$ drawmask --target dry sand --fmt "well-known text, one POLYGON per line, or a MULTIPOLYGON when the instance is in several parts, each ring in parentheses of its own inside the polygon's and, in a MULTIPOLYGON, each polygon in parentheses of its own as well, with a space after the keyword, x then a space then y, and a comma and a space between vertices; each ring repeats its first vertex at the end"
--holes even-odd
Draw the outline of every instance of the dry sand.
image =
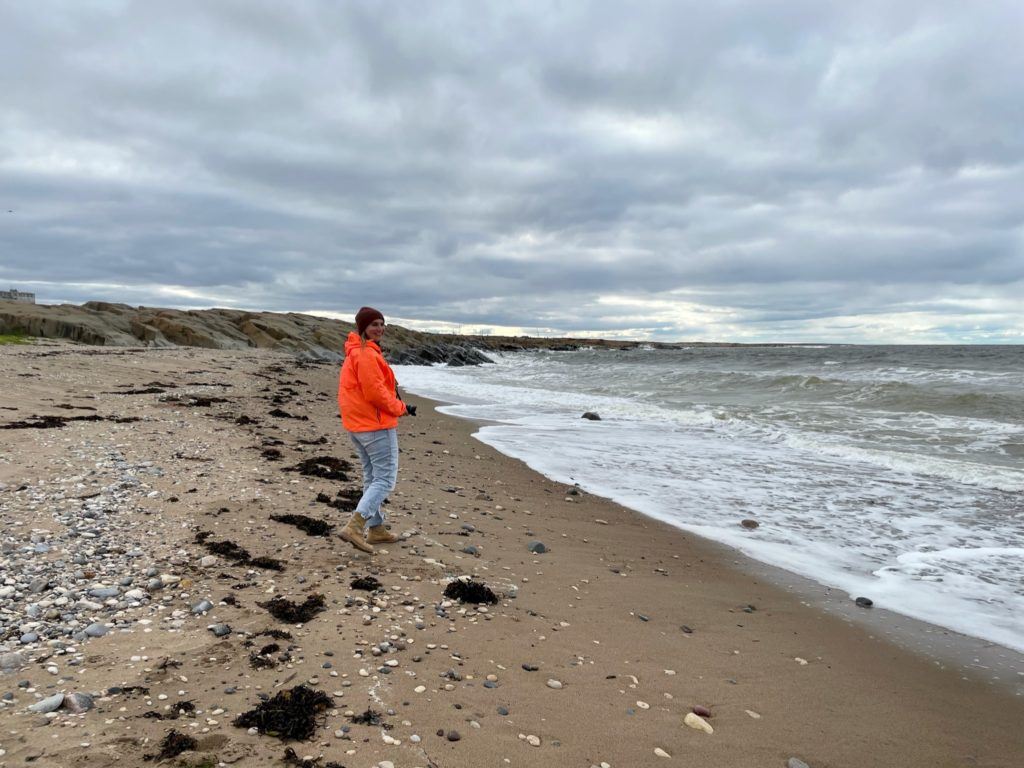
POLYGON ((784 768, 794 756, 812 767, 1014 766, 1024 763, 1024 702, 1007 689, 907 652, 733 566, 733 553, 588 494, 576 494, 472 439, 474 425, 437 414, 429 402, 399 424, 403 463, 388 522, 408 539, 366 557, 334 537, 314 537, 269 516, 298 513, 341 525, 348 515, 315 499, 359 486, 357 468, 348 483, 283 471, 315 455, 354 459, 335 406, 336 366, 296 364, 280 354, 196 350, 113 350, 50 344, 0 347, 0 425, 37 416, 136 416, 140 422, 76 421, 61 428, 0 430, 0 516, 7 568, 0 581, 20 585, 18 569, 35 572, 35 557, 58 563, 65 580, 31 596, 17 592, 0 600, 9 628, 34 603, 111 584, 110 568, 123 568, 121 591, 143 588, 147 596, 80 612, 79 620, 105 622, 111 631, 101 638, 46 643, 46 628, 65 619, 40 623, 40 642, 20 644, 21 630, 0 639, 1 652, 20 649, 25 665, 0 674, 0 724, 0 766, 142 766, 172 728, 198 741, 166 765, 280 765, 286 750, 351 768, 429 766, 694 766, 784 768), (330 697, 311 740, 287 743, 231 723, 260 700, 304 683, 330 697), (210 559, 195 538, 199 530, 284 562, 282 573, 210 559), (300 626, 281 623, 256 604, 279 595, 298 602, 323 593, 326 610, 300 626), (476 576, 502 598, 486 608, 444 601, 447 579, 476 576), (57 692, 95 694, 95 708, 82 714, 28 712, 28 706, 57 692), (67 515, 109 498, 94 540, 73 536, 67 515), (708 708, 712 735, 682 724, 694 705, 708 708), (161 400, 169 395, 225 397, 205 407, 161 400), (381 713, 388 728, 348 722, 369 708, 381 713), (379 578, 383 590, 373 594, 349 587, 354 577, 379 578), (249 656, 273 641, 269 668, 253 669, 249 656), (162 394, 103 394, 164 384, 162 394), (169 720, 178 701, 191 701, 196 711, 169 720), (207 615, 194 616, 190 608, 205 597, 214 603, 207 615), (291 641, 255 635, 268 628, 289 631, 291 641), (167 586, 156 590, 146 572, 164 574, 167 586), (207 627, 229 624, 231 633, 218 639, 207 627), (268 415, 274 407, 308 420, 268 415), (542 541, 548 552, 530 553, 529 542, 542 541), (262 455, 269 447, 282 453, 277 461, 262 455))

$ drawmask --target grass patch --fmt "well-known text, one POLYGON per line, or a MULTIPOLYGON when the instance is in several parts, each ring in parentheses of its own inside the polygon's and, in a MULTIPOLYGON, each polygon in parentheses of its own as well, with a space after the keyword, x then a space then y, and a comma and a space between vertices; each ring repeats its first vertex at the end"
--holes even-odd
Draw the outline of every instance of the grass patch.
POLYGON ((31 343, 31 338, 20 332, 14 332, 12 333, 8 333, 0 334, 0 345, 23 344, 27 344, 31 343))

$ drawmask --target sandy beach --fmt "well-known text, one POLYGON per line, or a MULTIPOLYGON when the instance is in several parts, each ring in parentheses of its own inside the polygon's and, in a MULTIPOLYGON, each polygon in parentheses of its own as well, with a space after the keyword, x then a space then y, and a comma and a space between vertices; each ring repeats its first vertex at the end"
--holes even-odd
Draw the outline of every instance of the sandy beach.
POLYGON ((1024 751, 1024 699, 976 674, 911 653, 733 564, 736 554, 602 499, 549 480, 473 439, 474 424, 438 414, 429 400, 399 425, 402 457, 398 488, 388 504, 390 526, 405 539, 369 557, 331 535, 313 535, 271 516, 304 516, 341 527, 360 477, 336 413, 336 364, 304 363, 267 351, 107 349, 50 342, 0 347, 0 426, 23 424, 0 432, 0 766, 129 766, 154 764, 171 730, 187 738, 165 764, 258 766, 292 764, 370 768, 533 766, 904 767, 1020 765, 1024 751), (286 741, 235 718, 300 685, 318 692, 312 738, 286 741), (486 584, 499 599, 491 605, 465 604, 443 596, 450 581, 466 576, 486 584), (306 605, 312 615, 301 625, 272 615, 275 597, 306 605), (704 711, 708 731, 683 724, 694 708, 704 711), (359 577, 375 577, 378 589, 352 588, 359 577))

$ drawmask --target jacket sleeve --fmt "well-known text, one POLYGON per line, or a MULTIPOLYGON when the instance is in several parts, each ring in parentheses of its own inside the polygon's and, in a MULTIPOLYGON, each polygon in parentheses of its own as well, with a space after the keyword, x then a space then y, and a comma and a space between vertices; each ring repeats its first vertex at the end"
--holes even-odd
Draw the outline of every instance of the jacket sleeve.
POLYGON ((384 375, 373 356, 362 355, 358 361, 357 376, 363 396, 370 404, 394 417, 399 417, 406 412, 405 404, 397 398, 394 391, 390 391, 385 382, 384 375))

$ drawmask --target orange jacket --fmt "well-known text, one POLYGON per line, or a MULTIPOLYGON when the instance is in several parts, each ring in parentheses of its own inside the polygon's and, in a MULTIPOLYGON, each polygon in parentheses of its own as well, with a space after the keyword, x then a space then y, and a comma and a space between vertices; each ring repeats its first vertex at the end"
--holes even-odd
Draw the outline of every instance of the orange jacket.
POLYGON ((406 412, 405 404, 396 397, 396 381, 393 371, 384 359, 379 346, 373 341, 364 341, 354 332, 349 334, 345 346, 345 359, 339 376, 338 402, 344 428, 351 432, 365 432, 392 428, 397 425, 398 417, 406 412))

